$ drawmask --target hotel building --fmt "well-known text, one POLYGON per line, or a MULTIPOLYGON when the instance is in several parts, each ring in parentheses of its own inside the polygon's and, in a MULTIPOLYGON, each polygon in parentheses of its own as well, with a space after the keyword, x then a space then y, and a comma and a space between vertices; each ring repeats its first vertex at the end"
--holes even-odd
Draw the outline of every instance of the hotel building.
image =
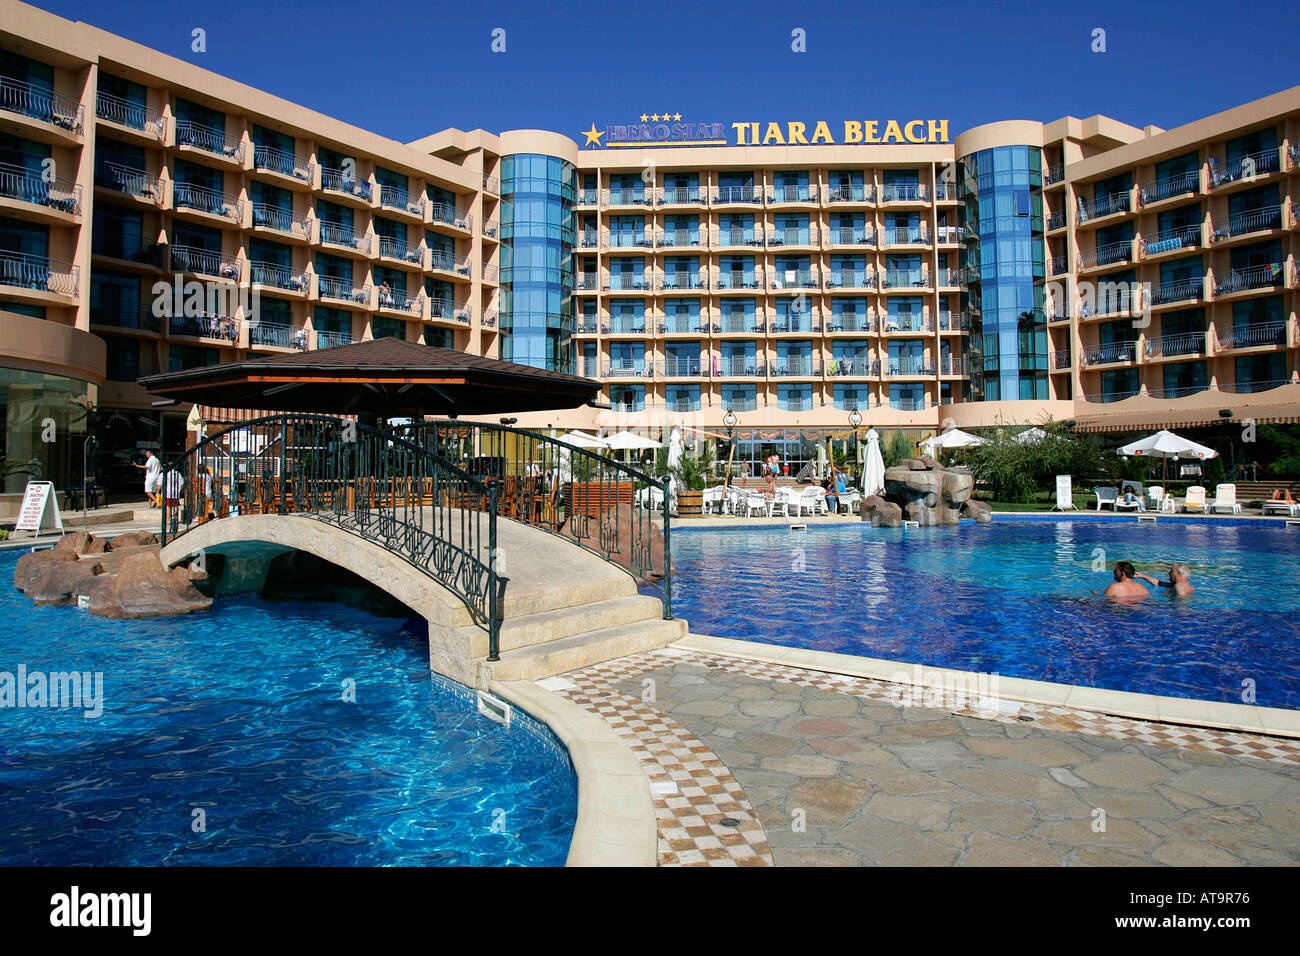
MULTIPOLYGON (((387 335, 590 376, 603 382, 602 407, 519 416, 521 428, 688 427, 772 446, 796 462, 809 434, 851 430, 860 423, 915 432, 1056 418, 1090 429, 1187 428, 1220 420, 1222 410, 1257 421, 1300 421, 1300 217, 1300 86, 1168 131, 1102 118, 996 122, 958 133, 943 120, 720 124, 659 110, 586 134, 444 130, 410 144, 392 141, 116 36, 11 0, 0 0, 0 370, 5 458, 37 457, 60 484, 80 477, 81 440, 43 444, 40 425, 52 418, 70 440, 95 430, 106 470, 133 479, 126 457, 141 447, 182 448, 187 409, 156 410, 135 379, 156 372, 387 335)), ((212 421, 239 416, 204 409, 212 421)))

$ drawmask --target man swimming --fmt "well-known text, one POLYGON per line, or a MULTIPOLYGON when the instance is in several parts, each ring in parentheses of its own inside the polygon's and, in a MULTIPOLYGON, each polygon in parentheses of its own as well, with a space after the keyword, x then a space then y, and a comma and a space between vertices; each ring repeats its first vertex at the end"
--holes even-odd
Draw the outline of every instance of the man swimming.
POLYGON ((1173 597, 1188 597, 1196 592, 1190 581, 1190 568, 1187 564, 1179 562, 1172 565, 1169 570, 1169 581, 1161 581, 1156 578, 1144 573, 1136 573, 1135 576, 1159 587, 1173 588, 1173 597))
POLYGON ((1114 582, 1100 595, 1110 599, 1122 601, 1129 601, 1145 599, 1149 594, 1148 590, 1134 580, 1136 573, 1134 566, 1130 562, 1120 561, 1115 564, 1113 573, 1114 582))

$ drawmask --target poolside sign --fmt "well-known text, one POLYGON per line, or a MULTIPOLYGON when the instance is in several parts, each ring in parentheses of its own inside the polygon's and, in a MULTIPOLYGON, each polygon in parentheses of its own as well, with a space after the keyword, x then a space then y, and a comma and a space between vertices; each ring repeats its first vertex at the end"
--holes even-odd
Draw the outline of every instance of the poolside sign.
POLYGON ((1072 477, 1068 475, 1057 475, 1056 480, 1056 503, 1053 510, 1074 510, 1075 506, 1073 502, 1072 487, 1072 477))
POLYGON ((60 531, 64 530, 53 482, 47 481, 29 481, 25 489, 15 531, 31 530, 36 535, 46 527, 55 528, 60 531))

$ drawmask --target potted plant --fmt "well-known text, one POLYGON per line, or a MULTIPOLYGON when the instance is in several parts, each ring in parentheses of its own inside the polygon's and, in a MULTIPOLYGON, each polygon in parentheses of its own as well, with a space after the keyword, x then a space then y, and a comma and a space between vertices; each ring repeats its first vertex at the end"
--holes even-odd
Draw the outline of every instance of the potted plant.
POLYGON ((677 513, 681 516, 702 516, 703 493, 713 467, 712 454, 706 451, 698 457, 683 457, 679 465, 672 473, 677 485, 677 513))

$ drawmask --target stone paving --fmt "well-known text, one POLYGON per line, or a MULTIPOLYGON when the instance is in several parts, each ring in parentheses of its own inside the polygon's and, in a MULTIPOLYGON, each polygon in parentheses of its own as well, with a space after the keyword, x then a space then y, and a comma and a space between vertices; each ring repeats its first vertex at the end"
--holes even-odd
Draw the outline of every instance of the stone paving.
MULTIPOLYGON (((673 728, 677 745, 717 759, 709 775, 740 785, 726 790, 728 817, 746 827, 747 863, 782 865, 1279 865, 1300 864, 1300 763, 1294 742, 1153 725, 1100 716, 1091 724, 1030 707, 994 720, 921 707, 899 707, 857 679, 666 648, 570 673, 575 701, 591 707, 597 698, 631 700, 647 719, 673 728)), ((667 840, 671 820, 660 796, 661 863, 717 863, 692 850, 681 827, 667 840)))

